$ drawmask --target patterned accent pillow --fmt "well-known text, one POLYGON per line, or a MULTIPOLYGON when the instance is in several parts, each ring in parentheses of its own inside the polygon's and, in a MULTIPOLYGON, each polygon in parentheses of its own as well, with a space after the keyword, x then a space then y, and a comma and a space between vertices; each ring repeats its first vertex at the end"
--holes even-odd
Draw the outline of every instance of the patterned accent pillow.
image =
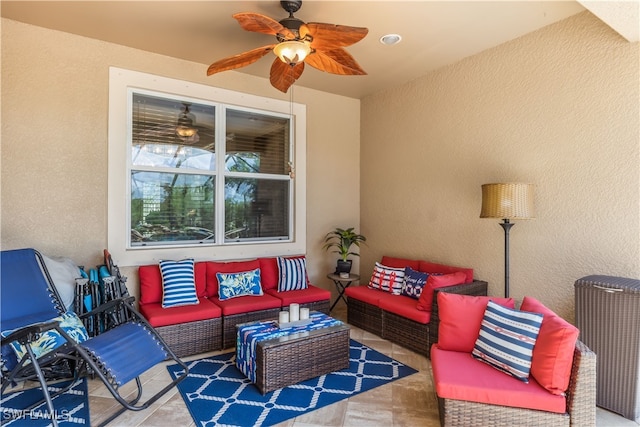
POLYGON ((404 281, 402 287, 401 294, 415 299, 419 299, 427 280, 429 275, 428 273, 420 272, 415 270, 410 267, 406 267, 404 281))
POLYGON ((537 339, 542 322, 543 314, 521 311, 504 307, 489 300, 481 325, 480 332, 472 353, 474 357, 528 384, 528 382, 534 345, 537 339))
POLYGON ((289 258, 277 257, 277 263, 279 271, 278 286, 278 291, 281 292, 293 290, 300 290, 307 289, 308 285, 307 281, 306 258, 289 258))
POLYGON ((404 280, 405 272, 404 268, 395 268, 386 266, 376 262, 368 287, 388 292, 394 295, 401 295, 402 287, 404 280))
POLYGON ((162 278, 163 292, 162 307, 164 308, 187 305, 194 305, 199 303, 196 292, 194 268, 194 259, 186 259, 179 261, 160 260, 159 264, 162 278))
MULTIPOLYGON (((34 355, 38 358, 48 353, 61 346, 67 342, 63 336, 55 329, 51 329, 40 334, 40 336, 36 341, 29 344, 34 352, 34 355)), ((82 322, 74 312, 68 312, 60 316, 50 320, 60 322, 60 328, 78 343, 85 341, 89 338, 88 334, 82 322)), ((19 361, 27 352, 26 347, 13 340, 10 344, 14 351, 19 361)), ((6 337, 14 331, 9 330, 7 331, 2 331, 1 336, 6 337)))
POLYGON ((260 269, 258 268, 250 271, 233 273, 216 273, 216 276, 219 283, 219 300, 225 300, 241 296, 259 296, 264 295, 261 286, 260 273, 260 269))

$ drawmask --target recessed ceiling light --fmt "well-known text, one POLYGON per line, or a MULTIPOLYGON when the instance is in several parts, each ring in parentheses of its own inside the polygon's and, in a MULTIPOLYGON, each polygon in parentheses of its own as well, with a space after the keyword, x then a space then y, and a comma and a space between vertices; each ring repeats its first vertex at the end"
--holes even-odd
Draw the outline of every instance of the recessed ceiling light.
POLYGON ((401 36, 397 34, 388 34, 381 37, 380 40, 381 43, 387 45, 394 45, 398 43, 402 40, 401 36))

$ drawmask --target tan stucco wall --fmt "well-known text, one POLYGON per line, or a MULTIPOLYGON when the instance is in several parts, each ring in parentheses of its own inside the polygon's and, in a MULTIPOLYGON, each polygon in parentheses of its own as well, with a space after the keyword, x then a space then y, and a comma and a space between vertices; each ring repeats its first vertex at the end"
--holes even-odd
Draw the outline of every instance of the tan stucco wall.
POLYGON ((429 74, 410 83, 363 99, 361 117, 361 230, 370 239, 361 259, 361 271, 371 271, 374 262, 384 254, 431 260, 475 268, 475 277, 488 281, 491 296, 504 293, 504 233, 497 219, 480 219, 481 184, 493 182, 534 182, 537 220, 516 222, 510 233, 511 295, 519 301, 526 295, 534 296, 569 319, 573 319, 575 279, 592 273, 640 278, 640 100, 639 43, 630 44, 586 11, 578 15, 429 74))
MULTIPOLYGON (((267 80, 231 71, 210 77, 206 76, 206 65, 189 62, 73 35, 2 19, 1 146, 1 249, 33 247, 48 255, 72 257, 77 263, 92 267, 99 263, 101 254, 107 243, 107 169, 108 85, 109 67, 114 66, 289 101, 289 94, 282 94, 271 87, 267 80)), ((310 280, 329 289, 334 287, 325 276, 335 265, 335 257, 323 251, 321 245, 324 234, 337 226, 359 226, 359 181, 360 101, 295 86, 293 101, 307 105, 307 252, 310 280)), ((135 268, 126 268, 130 288, 137 293, 135 268)))

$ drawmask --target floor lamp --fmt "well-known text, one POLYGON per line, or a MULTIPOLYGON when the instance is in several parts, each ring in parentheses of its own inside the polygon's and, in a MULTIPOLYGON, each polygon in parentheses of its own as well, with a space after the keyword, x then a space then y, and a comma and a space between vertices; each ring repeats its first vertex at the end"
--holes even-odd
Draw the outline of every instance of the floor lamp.
POLYGON ((499 218, 504 220, 500 224, 504 230, 505 234, 505 297, 509 297, 509 231, 514 224, 509 220, 518 219, 534 219, 533 189, 533 184, 517 183, 493 183, 482 185, 482 206, 480 218, 499 218))

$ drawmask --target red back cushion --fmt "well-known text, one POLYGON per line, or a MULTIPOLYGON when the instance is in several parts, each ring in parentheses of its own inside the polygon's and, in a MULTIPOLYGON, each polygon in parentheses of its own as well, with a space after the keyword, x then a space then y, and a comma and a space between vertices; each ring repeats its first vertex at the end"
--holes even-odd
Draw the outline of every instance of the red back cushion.
POLYGON ((408 266, 417 271, 419 271, 418 268, 420 261, 416 260, 412 260, 401 258, 391 257, 387 256, 383 256, 380 262, 383 265, 396 268, 404 268, 408 266))
POLYGON ((473 269, 451 266, 424 261, 420 261, 418 269, 423 272, 432 273, 441 273, 448 274, 458 272, 464 272, 466 276, 464 283, 469 283, 473 282, 473 269))
POLYGON ((210 298, 218 296, 218 290, 219 286, 216 273, 236 273, 254 270, 260 268, 260 262, 255 258, 254 260, 229 262, 214 262, 212 261, 206 262, 206 296, 210 298))
POLYGON ((424 311, 431 312, 433 300, 434 289, 449 286, 465 283, 466 275, 463 271, 454 273, 441 275, 429 275, 426 282, 417 304, 417 309, 424 311))
POLYGON ((579 333, 578 329, 557 315, 534 298, 524 297, 520 310, 544 314, 542 323, 536 343, 534 347, 531 368, 531 374, 539 384, 553 394, 562 395, 568 388, 575 346, 579 333))
POLYGON ((471 353, 479 334, 481 324, 487 304, 489 300, 508 308, 515 308, 515 301, 511 298, 507 298, 484 296, 470 296, 443 292, 439 292, 437 297, 439 322, 438 347, 445 350, 471 353))
MULTIPOLYGON (((140 296, 140 304, 157 303, 161 303, 163 293, 161 272, 158 264, 140 266, 138 272, 139 276, 140 296)), ((196 291, 198 297, 204 297, 206 290, 206 262, 196 262, 194 267, 196 291)))

